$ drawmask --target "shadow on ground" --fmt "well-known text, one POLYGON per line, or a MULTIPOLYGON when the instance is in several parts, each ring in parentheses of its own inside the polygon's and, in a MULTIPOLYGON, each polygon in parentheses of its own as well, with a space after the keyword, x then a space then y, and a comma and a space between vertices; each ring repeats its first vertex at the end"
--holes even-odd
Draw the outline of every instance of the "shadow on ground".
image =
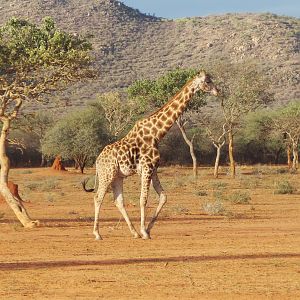
POLYGON ((33 269, 56 268, 68 267, 91 266, 101 266, 124 265, 128 265, 148 263, 159 263, 182 262, 192 262, 211 261, 234 260, 245 260, 262 259, 285 258, 300 258, 300 253, 267 253, 263 254, 245 254, 218 256, 188 256, 166 257, 140 258, 119 259, 101 260, 77 260, 55 261, 44 261, 22 262, 4 263, 0 263, 0 269, 1 271, 33 269))

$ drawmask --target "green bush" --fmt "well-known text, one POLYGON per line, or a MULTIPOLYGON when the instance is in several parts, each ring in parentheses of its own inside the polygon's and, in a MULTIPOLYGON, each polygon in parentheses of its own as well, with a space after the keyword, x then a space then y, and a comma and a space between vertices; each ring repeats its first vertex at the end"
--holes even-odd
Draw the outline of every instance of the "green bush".
POLYGON ((252 175, 259 176, 259 177, 263 175, 263 170, 261 166, 255 166, 257 167, 253 167, 252 170, 252 175))
POLYGON ((59 120, 54 127, 50 128, 46 133, 42 141, 42 150, 45 155, 49 157, 54 157, 60 154, 63 159, 74 159, 78 164, 82 173, 86 165, 90 160, 94 160, 108 141, 108 136, 103 115, 94 108, 90 107, 82 110, 73 111, 59 120))
POLYGON ((212 184, 211 185, 212 188, 215 189, 223 189, 228 185, 227 183, 218 181, 219 182, 216 182, 212 184))
POLYGON ((206 196, 208 195, 206 191, 201 191, 203 190, 196 192, 196 195, 201 197, 206 196))
POLYGON ((224 215, 226 211, 226 210, 222 202, 217 200, 218 201, 206 202, 202 205, 202 207, 205 213, 207 213, 209 215, 224 215))
POLYGON ((54 202, 54 198, 53 194, 47 194, 45 198, 46 198, 46 201, 50 202, 54 202))
POLYGON ((39 182, 31 182, 27 184, 26 183, 25 188, 31 191, 33 190, 37 190, 41 185, 41 183, 39 182))
POLYGON ((44 181, 36 182, 31 182, 25 185, 26 189, 30 190, 31 191, 35 191, 37 190, 45 192, 50 191, 51 191, 58 188, 58 184, 57 179, 54 178, 50 178, 44 181))
POLYGON ((279 174, 285 174, 289 172, 290 171, 286 168, 280 168, 276 170, 276 173, 279 174))
POLYGON ((218 201, 220 202, 225 200, 226 202, 227 198, 224 193, 223 190, 217 190, 213 192, 213 194, 214 200, 218 202, 218 201))
POLYGON ((185 207, 184 207, 181 205, 178 204, 176 205, 172 208, 172 212, 177 215, 185 215, 189 214, 189 209, 185 207))
POLYGON ((34 172, 31 170, 21 170, 17 172, 19 173, 17 174, 23 174, 21 175, 25 174, 23 175, 27 174, 31 174, 34 172))
POLYGON ((42 191, 52 191, 58 188, 58 183, 56 179, 52 178, 51 178, 47 180, 42 183, 41 188, 42 191))
POLYGON ((248 192, 247 192, 238 191, 231 194, 228 199, 235 204, 249 204, 251 199, 251 198, 248 192))
POLYGON ((288 180, 284 180, 286 181, 282 181, 278 183, 277 183, 276 187, 275 194, 291 194, 295 193, 296 189, 288 180))

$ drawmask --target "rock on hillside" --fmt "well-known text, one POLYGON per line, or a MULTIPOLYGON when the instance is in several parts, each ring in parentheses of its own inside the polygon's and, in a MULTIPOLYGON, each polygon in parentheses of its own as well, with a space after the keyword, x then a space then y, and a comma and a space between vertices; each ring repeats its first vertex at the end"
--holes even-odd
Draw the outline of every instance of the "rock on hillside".
POLYGON ((24 17, 34 21, 39 21, 45 16, 52 16, 61 28, 70 32, 77 33, 90 37, 93 44, 96 63, 101 72, 100 78, 89 84, 79 84, 60 96, 68 103, 81 106, 89 99, 93 98, 95 94, 113 89, 126 87, 137 79, 148 77, 155 77, 176 66, 189 67, 198 67, 202 64, 209 65, 210 62, 223 58, 233 61, 256 60, 270 77, 272 81, 272 85, 278 102, 284 102, 298 98, 300 93, 299 84, 299 53, 300 19, 269 14, 228 14, 220 16, 214 16, 169 20, 155 17, 141 13, 137 10, 128 7, 119 1, 110 0, 4 0, 1 3, 1 15, 0 20, 2 24, 12 16, 24 17), (71 96, 72 100, 68 101, 71 96))

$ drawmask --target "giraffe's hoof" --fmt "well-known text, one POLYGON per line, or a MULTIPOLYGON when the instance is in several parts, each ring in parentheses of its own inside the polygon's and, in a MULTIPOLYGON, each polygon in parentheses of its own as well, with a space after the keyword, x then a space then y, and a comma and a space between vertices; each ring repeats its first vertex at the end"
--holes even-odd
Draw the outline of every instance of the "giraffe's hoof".
POLYGON ((102 240, 102 237, 98 234, 96 235, 95 233, 95 240, 102 240))
POLYGON ((143 240, 147 240, 151 239, 150 235, 147 233, 148 234, 143 234, 142 237, 143 240))
POLYGON ((134 240, 135 239, 141 238, 141 237, 138 233, 134 233, 133 236, 134 240))
POLYGON ((40 222, 37 220, 35 221, 31 221, 25 224, 24 225, 25 228, 32 228, 40 226, 40 222))

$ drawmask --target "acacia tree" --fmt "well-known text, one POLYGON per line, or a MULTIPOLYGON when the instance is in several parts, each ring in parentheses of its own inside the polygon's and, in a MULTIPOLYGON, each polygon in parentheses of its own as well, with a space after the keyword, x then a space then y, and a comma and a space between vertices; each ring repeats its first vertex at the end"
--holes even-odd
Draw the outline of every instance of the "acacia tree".
POLYGON ((45 18, 39 26, 24 20, 13 18, 0 28, 0 119, 2 123, 2 127, 0 139, 0 162, 1 166, 0 181, 0 192, 14 212, 24 227, 35 227, 39 222, 31 220, 23 204, 14 197, 7 186, 10 167, 10 163, 7 154, 7 147, 6 143, 11 126, 20 111, 21 106, 35 100, 40 100, 42 95, 64 87, 69 82, 93 76, 93 72, 89 68, 91 59, 89 53, 91 46, 87 41, 77 36, 73 36, 58 29, 51 18, 45 18))
MULTIPOLYGON (((137 81, 130 86, 127 91, 128 91, 129 98, 133 99, 140 104, 144 111, 156 109, 162 106, 182 88, 186 82, 197 74, 197 70, 189 69, 186 70, 177 68, 154 80, 143 80, 137 81)), ((197 176, 197 160, 194 149, 194 143, 195 133, 190 137, 188 136, 186 127, 193 125, 191 115, 199 112, 199 110, 205 103, 200 92, 198 92, 194 97, 193 101, 190 101, 186 111, 175 121, 178 127, 186 144, 188 145, 193 164, 193 172, 194 176, 197 176)))
MULTIPOLYGON (((299 166, 299 152, 300 130, 300 101, 296 101, 289 104, 289 105, 283 108, 279 109, 271 116, 273 127, 276 131, 280 131, 284 135, 286 136, 289 142, 287 143, 291 148, 293 156, 292 167, 293 170, 297 170, 299 166)), ((289 160, 289 155, 288 158, 289 160)))
POLYGON ((198 121, 203 125, 205 134, 209 139, 211 141, 213 145, 216 149, 216 155, 214 167, 214 177, 218 179, 219 171, 219 165, 220 161, 221 151, 226 142, 226 136, 228 132, 226 125, 226 121, 218 116, 210 114, 205 115, 207 116, 200 118, 202 119, 198 121))
POLYGON ((123 134, 129 127, 135 119, 138 114, 138 106, 136 102, 128 100, 122 100, 119 92, 109 92, 98 95, 96 102, 91 104, 94 107, 98 109, 99 113, 103 113, 104 111, 104 116, 107 122, 107 126, 110 134, 113 140, 115 140, 123 134))
POLYGON ((96 110, 90 107, 84 110, 76 111, 65 116, 57 122, 55 126, 49 129, 46 133, 42 141, 42 150, 48 157, 54 157, 60 155, 64 159, 73 159, 79 167, 82 174, 88 161, 95 158, 97 156, 108 140, 108 137, 103 114, 99 114, 96 110))
POLYGON ((243 120, 241 128, 237 137, 237 142, 242 153, 244 153, 248 151, 254 161, 266 162, 269 156, 274 160, 274 163, 278 163, 279 158, 284 148, 284 144, 286 144, 282 142, 282 134, 278 131, 273 130, 273 125, 271 123, 272 109, 265 109, 257 111, 247 114, 243 120))
POLYGON ((234 143, 234 136, 239 129, 240 124, 244 116, 250 112, 273 101, 273 95, 268 90, 268 81, 259 71, 255 65, 249 63, 231 64, 220 63, 214 67, 213 73, 221 93, 219 98, 223 115, 226 121, 226 125, 228 130, 228 152, 230 163, 231 176, 235 177, 234 143))

